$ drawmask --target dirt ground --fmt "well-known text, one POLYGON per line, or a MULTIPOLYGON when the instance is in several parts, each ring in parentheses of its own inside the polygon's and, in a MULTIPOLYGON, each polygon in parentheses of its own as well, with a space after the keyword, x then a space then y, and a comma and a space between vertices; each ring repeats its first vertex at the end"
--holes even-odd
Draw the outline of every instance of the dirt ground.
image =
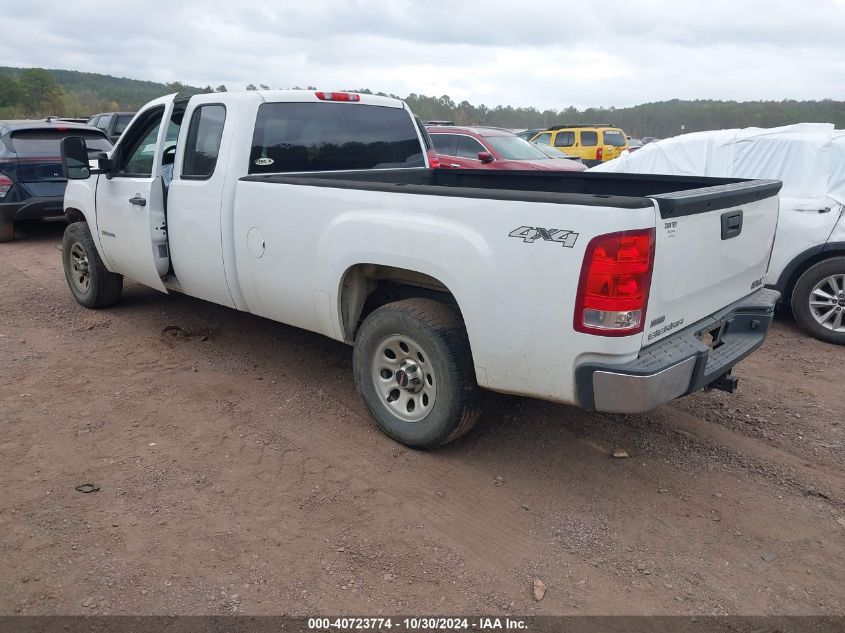
POLYGON ((432 454, 405 449, 378 432, 360 403, 351 380, 351 348, 318 336, 190 298, 166 295, 129 283, 120 306, 89 312, 73 302, 60 269, 61 224, 22 225, 16 242, 0 245, 0 535, 0 613, 47 614, 693 614, 845 614, 845 388, 845 350, 802 336, 788 318, 779 317, 764 348, 738 366, 739 393, 704 392, 641 416, 598 415, 551 403, 488 394, 482 422, 464 439, 432 454), (535 578, 548 587, 542 602, 531 597, 535 578), (100 487, 87 495, 74 489, 87 482, 100 487), (610 458, 615 449, 627 450, 630 459, 610 458))

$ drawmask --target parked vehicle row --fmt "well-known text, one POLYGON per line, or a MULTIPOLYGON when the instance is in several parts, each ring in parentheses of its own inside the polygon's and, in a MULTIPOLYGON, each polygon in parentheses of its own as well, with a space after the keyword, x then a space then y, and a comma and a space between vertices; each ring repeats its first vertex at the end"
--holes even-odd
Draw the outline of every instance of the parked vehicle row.
POLYGON ((530 137, 530 142, 540 145, 548 145, 556 148, 578 157, 588 166, 596 165, 616 158, 628 148, 627 138, 622 130, 609 124, 598 124, 582 125, 555 125, 530 137))
POLYGON ((88 125, 94 126, 103 131, 110 140, 115 143, 134 116, 135 112, 111 112, 109 113, 101 113, 93 116, 87 121, 88 125))
POLYGON ((60 158, 60 142, 70 135, 84 138, 88 148, 93 154, 110 151, 112 144, 101 130, 85 125, 51 117, 39 120, 0 121, 0 243, 13 240, 15 221, 60 216, 64 214, 63 202, 66 180, 63 174, 60 158))
MULTIPOLYGON (((762 289, 777 220, 778 181, 628 175, 539 170, 432 169, 438 141, 457 153, 454 127, 427 132, 402 101, 370 95, 300 91, 249 91, 160 98, 142 107, 110 153, 93 163, 85 137, 63 140, 63 167, 69 181, 63 206, 70 221, 63 240, 63 263, 70 292, 83 307, 103 308, 120 300, 124 276, 166 293, 179 292, 312 331, 353 345, 353 379, 365 404, 382 431, 411 447, 434 448, 462 436, 480 416, 479 387, 568 403, 590 410, 624 413, 639 412, 708 386, 732 391, 737 384, 730 368, 764 342, 778 292, 762 289)), ((520 138, 481 129, 476 135, 457 134, 498 152, 520 138)))
POLYGON ((562 171, 582 171, 586 169, 582 163, 559 152, 555 154, 548 154, 506 129, 486 127, 432 127, 426 128, 438 155, 439 167, 446 169, 488 169, 511 170, 520 169, 562 171))

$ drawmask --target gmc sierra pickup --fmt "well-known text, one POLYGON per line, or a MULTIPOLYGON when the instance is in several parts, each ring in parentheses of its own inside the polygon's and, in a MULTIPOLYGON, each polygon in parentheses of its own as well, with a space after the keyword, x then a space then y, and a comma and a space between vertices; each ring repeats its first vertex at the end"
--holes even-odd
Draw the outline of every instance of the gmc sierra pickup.
POLYGON ((463 435, 480 416, 479 388, 543 398, 604 412, 640 412, 706 387, 734 388, 733 366, 764 342, 778 293, 762 288, 776 228, 780 181, 576 173, 432 170, 434 155, 424 129, 402 101, 369 95, 304 91, 254 91, 157 98, 138 112, 112 152, 90 163, 83 138, 65 140, 62 161, 68 180, 64 209, 71 222, 63 240, 63 261, 70 290, 81 305, 96 309, 119 300, 124 276, 161 291, 182 293, 319 333, 353 345, 353 380, 381 430, 411 447, 433 448, 463 435))

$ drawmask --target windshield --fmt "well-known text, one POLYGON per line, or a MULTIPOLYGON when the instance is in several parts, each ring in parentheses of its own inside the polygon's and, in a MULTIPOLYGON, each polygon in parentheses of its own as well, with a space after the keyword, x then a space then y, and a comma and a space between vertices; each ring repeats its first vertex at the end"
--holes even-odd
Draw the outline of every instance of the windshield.
POLYGON ((544 145, 539 143, 535 143, 534 146, 550 158, 566 158, 570 157, 566 153, 559 149, 548 145, 544 145))
POLYGON ((516 135, 511 136, 489 136, 485 137, 485 141, 497 151, 504 160, 542 160, 550 158, 532 144, 516 135))

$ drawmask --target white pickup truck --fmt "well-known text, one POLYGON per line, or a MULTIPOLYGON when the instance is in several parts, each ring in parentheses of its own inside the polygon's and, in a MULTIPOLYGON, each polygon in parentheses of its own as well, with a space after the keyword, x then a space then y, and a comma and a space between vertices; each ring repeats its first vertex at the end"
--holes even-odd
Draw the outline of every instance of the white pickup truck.
POLYGON ((776 228, 779 181, 604 174, 431 169, 433 157, 426 133, 403 102, 377 96, 306 91, 253 91, 156 99, 139 110, 111 153, 90 164, 83 138, 66 139, 61 156, 69 183, 64 200, 69 224, 62 244, 68 287, 81 305, 97 309, 119 301, 124 276, 163 292, 179 292, 315 332, 354 345, 353 374, 359 392, 379 427, 394 439, 414 447, 433 448, 463 435, 480 415, 479 387, 573 404, 589 410, 624 413, 644 411, 707 386, 733 390, 732 367, 764 342, 778 293, 762 288, 776 228))

